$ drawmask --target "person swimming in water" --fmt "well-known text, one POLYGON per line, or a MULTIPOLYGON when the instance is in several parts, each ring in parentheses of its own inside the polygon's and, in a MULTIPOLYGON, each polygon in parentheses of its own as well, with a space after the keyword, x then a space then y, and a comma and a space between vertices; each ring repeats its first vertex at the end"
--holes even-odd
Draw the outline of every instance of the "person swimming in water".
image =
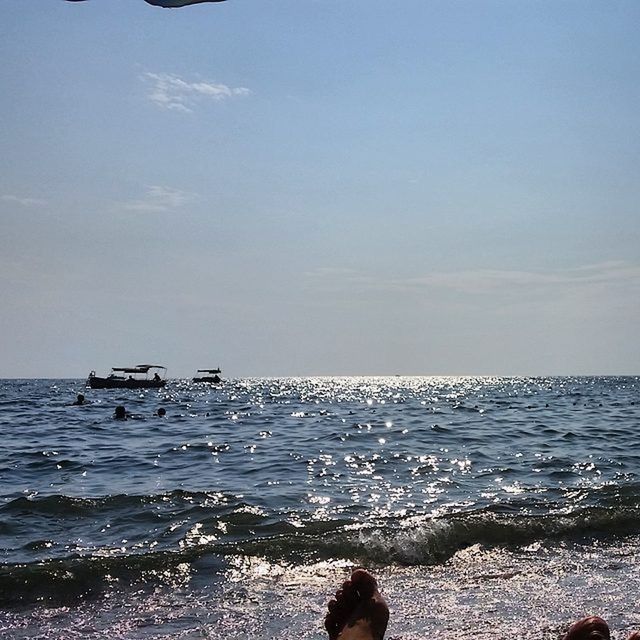
POLYGON ((75 402, 72 403, 72 406, 79 406, 87 404, 87 403, 83 394, 79 393, 75 402))
MULTIPOLYGON (((389 611, 387 603, 379 592, 376 579, 365 569, 359 568, 353 571, 350 578, 344 582, 328 605, 328 612, 325 618, 325 627, 329 635, 329 640, 383 640, 389 619, 389 611)), ((610 640, 610 631, 606 621, 596 616, 591 616, 572 623, 562 640, 610 640)), ((629 635, 627 640, 640 640, 640 630, 629 635)))
POLYGON ((127 414, 126 409, 124 406, 120 405, 116 407, 114 413, 113 418, 117 420, 127 420, 127 414))
POLYGON ((116 406, 112 419, 124 421, 129 420, 145 420, 145 416, 140 414, 131 413, 127 411, 125 407, 121 405, 116 406))

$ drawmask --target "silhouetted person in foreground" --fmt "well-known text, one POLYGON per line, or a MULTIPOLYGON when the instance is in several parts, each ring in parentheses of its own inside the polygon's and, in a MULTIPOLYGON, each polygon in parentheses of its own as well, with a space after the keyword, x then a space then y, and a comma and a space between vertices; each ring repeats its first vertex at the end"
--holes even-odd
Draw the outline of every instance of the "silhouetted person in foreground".
POLYGON ((565 636, 563 640, 610 640, 610 632, 607 624, 601 617, 592 616, 580 620, 572 624, 565 636))
POLYGON ((383 640, 389 618, 389 609, 384 599, 378 591, 376 579, 364 569, 355 569, 348 580, 344 582, 328 605, 328 612, 325 618, 325 627, 329 635, 329 640, 383 640))
MULTIPOLYGON (((581 619, 570 626, 563 640, 610 640, 610 631, 608 625, 602 618, 596 616, 592 616, 581 619)), ((628 636, 627 640, 640 640, 640 630, 632 633, 628 636)))
POLYGON ((78 394, 77 397, 76 401, 71 405, 74 406, 79 406, 87 404, 85 400, 85 396, 82 394, 78 394))
MULTIPOLYGON (((384 599, 379 592, 375 578, 364 569, 355 569, 348 580, 344 582, 328 605, 328 612, 325 618, 325 627, 329 635, 329 640, 383 640, 389 618, 389 609, 384 599)), ((593 616, 578 621, 571 625, 562 640, 611 640, 608 624, 601 618, 593 616)), ((640 630, 629 635, 627 640, 640 640, 640 630)))

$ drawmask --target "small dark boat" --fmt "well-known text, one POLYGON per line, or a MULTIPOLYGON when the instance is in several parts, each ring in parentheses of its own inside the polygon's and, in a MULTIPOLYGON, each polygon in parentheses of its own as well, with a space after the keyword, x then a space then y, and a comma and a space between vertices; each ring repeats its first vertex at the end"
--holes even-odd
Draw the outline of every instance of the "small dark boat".
POLYGON ((222 380, 220 376, 221 371, 220 367, 215 369, 201 369, 197 370, 196 374, 207 374, 202 376, 197 376, 192 379, 193 382, 204 383, 210 383, 217 384, 221 382, 222 380))
POLYGON ((133 367, 116 367, 112 368, 112 373, 106 377, 100 377, 96 376, 95 371, 91 371, 87 380, 87 386, 93 389, 104 389, 123 388, 127 389, 158 388, 164 387, 166 383, 166 367, 159 365, 154 365, 144 364, 133 367), (153 369, 153 376, 149 376, 153 369))

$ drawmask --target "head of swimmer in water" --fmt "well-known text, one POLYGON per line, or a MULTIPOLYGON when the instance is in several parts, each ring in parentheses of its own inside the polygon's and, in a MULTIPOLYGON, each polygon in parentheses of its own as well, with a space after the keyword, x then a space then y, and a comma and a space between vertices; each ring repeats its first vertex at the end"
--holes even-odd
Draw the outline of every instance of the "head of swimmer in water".
POLYGON ((126 420, 127 418, 126 414, 126 410, 124 406, 119 405, 115 408, 114 415, 114 419, 121 420, 126 420))
POLYGON ((157 411, 157 416, 161 417, 165 417, 166 415, 166 410, 162 407, 160 407, 157 411))

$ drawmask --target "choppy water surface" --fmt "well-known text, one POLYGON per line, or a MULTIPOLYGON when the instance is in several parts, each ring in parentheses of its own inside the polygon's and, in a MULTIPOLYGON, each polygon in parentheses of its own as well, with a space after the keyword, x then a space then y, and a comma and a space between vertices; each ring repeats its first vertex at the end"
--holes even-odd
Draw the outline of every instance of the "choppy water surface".
POLYGON ((323 638, 321 623, 327 597, 353 564, 365 564, 377 574, 393 609, 388 638, 506 637, 515 624, 521 636, 555 638, 572 619, 591 612, 606 616, 618 636, 640 625, 638 553, 640 549, 640 378, 409 378, 232 379, 215 388, 176 380, 160 391, 85 391, 83 380, 0 381, 0 633, 7 637, 110 637, 323 638), (125 422, 112 420, 113 408, 123 403, 133 417, 125 422), (77 392, 84 392, 91 404, 71 407, 77 392), (153 415, 160 405, 168 410, 164 419, 153 415))

